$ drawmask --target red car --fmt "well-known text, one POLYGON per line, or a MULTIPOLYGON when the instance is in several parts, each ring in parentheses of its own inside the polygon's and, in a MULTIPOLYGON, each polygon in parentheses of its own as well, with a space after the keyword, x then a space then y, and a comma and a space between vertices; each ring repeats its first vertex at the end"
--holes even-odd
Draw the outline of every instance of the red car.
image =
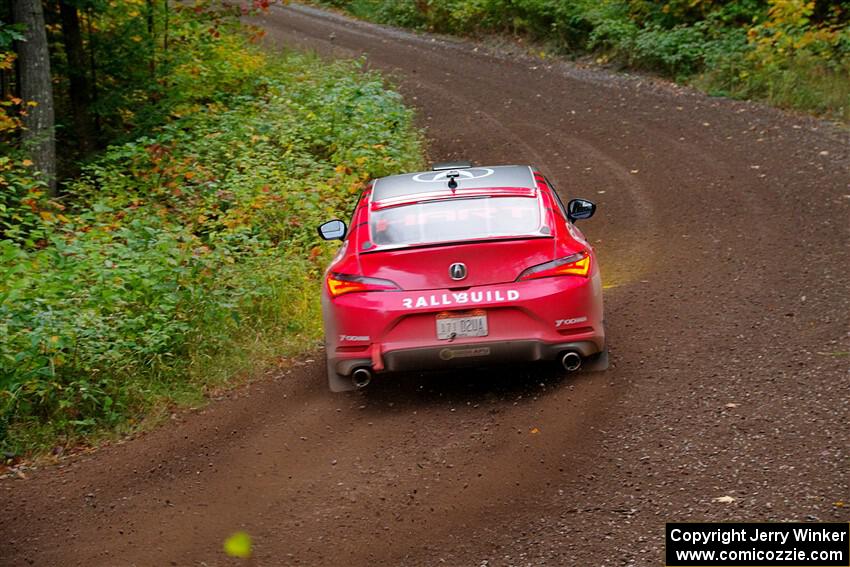
POLYGON ((601 276, 592 247, 574 223, 592 216, 596 206, 588 200, 572 199, 566 207, 542 173, 529 166, 472 167, 468 162, 435 165, 433 171, 390 176, 374 180, 363 192, 355 208, 349 230, 342 220, 331 220, 318 228, 324 240, 343 239, 343 245, 325 273, 322 302, 330 389, 338 392, 367 386, 374 374, 556 359, 569 371, 576 370, 589 358, 597 369, 607 367, 601 276))

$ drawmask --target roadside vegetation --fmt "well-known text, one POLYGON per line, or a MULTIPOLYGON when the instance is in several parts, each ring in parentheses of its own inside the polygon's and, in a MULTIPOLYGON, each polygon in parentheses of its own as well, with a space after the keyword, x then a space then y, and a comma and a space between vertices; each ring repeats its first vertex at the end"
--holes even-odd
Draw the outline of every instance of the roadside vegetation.
POLYGON ((388 24, 438 32, 474 35, 501 33, 532 39, 551 53, 579 56, 591 54, 601 63, 660 73, 681 82, 690 83, 716 95, 765 100, 777 106, 802 110, 850 123, 850 3, 819 0, 670 0, 658 3, 647 0, 347 0, 319 0, 320 4, 341 8, 358 17, 388 24))
MULTIPOLYGON (((0 32, 5 89, 0 119, 0 449, 12 455, 76 442, 111 431, 127 431, 181 403, 197 403, 206 391, 316 345, 321 333, 318 299, 319 276, 327 254, 314 229, 322 220, 348 214, 354 195, 366 179, 420 166, 421 147, 410 113, 377 74, 364 72, 358 62, 329 63, 298 53, 267 54, 255 45, 260 33, 239 23, 240 10, 214 2, 129 1, 112 3, 77 3, 87 86, 82 112, 71 99, 68 53, 59 40, 50 42, 56 110, 57 175, 53 182, 33 158, 37 148, 27 141, 27 109, 36 107, 19 96, 14 77, 18 46, 27 30, 3 23, 0 32)), ((48 38, 62 29, 47 23, 48 38)))

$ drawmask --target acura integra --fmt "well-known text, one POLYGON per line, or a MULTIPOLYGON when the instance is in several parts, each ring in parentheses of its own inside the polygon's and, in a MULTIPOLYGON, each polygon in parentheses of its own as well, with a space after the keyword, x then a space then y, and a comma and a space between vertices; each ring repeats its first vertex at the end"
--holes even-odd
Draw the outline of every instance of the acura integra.
POLYGON ((329 386, 335 392, 365 387, 375 375, 412 370, 428 370, 554 359, 570 372, 588 361, 597 369, 607 367, 601 276, 592 247, 574 222, 592 217, 597 207, 585 199, 572 199, 565 205, 549 181, 534 167, 523 165, 473 167, 468 161, 435 165, 432 171, 389 176, 373 180, 360 195, 349 226, 339 219, 328 221, 318 228, 323 240, 342 239, 342 246, 325 273, 322 300, 329 386))

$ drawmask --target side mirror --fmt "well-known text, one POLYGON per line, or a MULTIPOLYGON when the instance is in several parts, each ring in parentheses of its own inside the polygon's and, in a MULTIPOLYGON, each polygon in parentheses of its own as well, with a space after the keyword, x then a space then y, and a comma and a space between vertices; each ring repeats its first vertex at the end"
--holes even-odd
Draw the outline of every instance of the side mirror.
POLYGON ((593 216, 597 207, 593 202, 583 199, 573 199, 568 202, 567 211, 569 220, 573 221, 587 219, 593 216))
POLYGON ((340 220, 332 220, 323 224, 318 227, 318 232, 321 238, 325 240, 343 240, 346 234, 346 226, 344 222, 340 220))

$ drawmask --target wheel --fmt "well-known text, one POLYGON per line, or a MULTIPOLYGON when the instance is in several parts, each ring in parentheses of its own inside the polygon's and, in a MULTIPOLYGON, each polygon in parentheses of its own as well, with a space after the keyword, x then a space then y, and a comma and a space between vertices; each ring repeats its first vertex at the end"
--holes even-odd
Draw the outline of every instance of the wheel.
POLYGON ((609 351, 606 343, 605 349, 596 354, 592 355, 585 360, 582 365, 581 370, 591 371, 591 372, 608 370, 609 364, 609 351))
POLYGON ((327 362, 327 372, 329 389, 334 392, 354 391, 356 388, 351 378, 337 373, 332 360, 328 357, 327 362))

